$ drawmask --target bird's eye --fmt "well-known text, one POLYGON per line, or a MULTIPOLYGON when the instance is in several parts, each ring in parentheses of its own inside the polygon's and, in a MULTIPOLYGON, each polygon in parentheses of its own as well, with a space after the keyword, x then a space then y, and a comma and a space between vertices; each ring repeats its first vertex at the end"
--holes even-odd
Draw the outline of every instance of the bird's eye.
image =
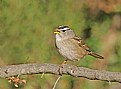
POLYGON ((62 32, 65 32, 67 30, 62 30, 62 32))

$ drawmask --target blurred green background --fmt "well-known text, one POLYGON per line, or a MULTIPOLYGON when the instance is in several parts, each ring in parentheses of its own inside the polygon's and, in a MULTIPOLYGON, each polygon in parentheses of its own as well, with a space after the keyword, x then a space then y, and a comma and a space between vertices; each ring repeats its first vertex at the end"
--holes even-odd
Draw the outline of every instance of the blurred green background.
MULTIPOLYGON (((88 67, 94 69, 114 71, 121 71, 121 14, 121 0, 62 0, 7 0, 0 0, 0 64, 1 66, 13 64, 34 63, 51 63, 60 64, 63 62, 64 58, 57 52, 55 48, 54 43, 55 38, 53 32, 55 27, 59 25, 67 25, 74 29, 75 33, 79 36, 83 38, 93 51, 99 53, 106 58, 103 60, 96 60, 95 58, 88 56, 77 62, 76 61, 76 65, 81 66, 88 67)), ((57 85, 55 89, 120 89, 121 85, 117 83, 113 83, 109 85, 109 82, 89 80, 84 78, 77 78, 69 76, 63 76, 57 85)), ((18 89, 51 89, 55 82, 58 76, 56 75, 45 74, 42 79, 40 75, 27 75, 21 76, 28 81, 26 85, 20 85, 18 89)), ((8 83, 6 79, 0 79, 0 89, 17 89, 13 85, 8 83)), ((70 61, 68 64, 72 64, 70 61)))

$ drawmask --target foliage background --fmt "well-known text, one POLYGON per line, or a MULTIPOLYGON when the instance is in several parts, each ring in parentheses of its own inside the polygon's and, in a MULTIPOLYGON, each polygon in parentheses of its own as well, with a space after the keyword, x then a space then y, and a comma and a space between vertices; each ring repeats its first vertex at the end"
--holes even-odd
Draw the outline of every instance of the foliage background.
MULTIPOLYGON (((0 0, 0 65, 2 66, 11 64, 32 63, 52 63, 61 64, 64 59, 56 50, 54 44, 54 36, 53 31, 56 26, 65 24, 69 26, 74 30, 76 34, 83 38, 93 51, 101 54, 106 58, 103 60, 96 60, 95 58, 88 56, 76 63, 76 65, 102 70, 117 71, 121 72, 121 31, 120 33, 121 27, 121 0, 62 0, 6 0, 0 0)), ((121 85, 117 83, 113 83, 112 82, 110 86, 109 83, 101 81, 94 81, 83 78, 74 78, 70 76, 63 76, 59 82, 56 89, 116 89, 121 88, 121 85)), ((27 80, 27 85, 20 85, 19 89, 51 89, 56 80, 58 76, 56 75, 44 75, 42 79, 40 75, 24 75, 23 78, 27 80)), ((0 89, 17 89, 13 85, 8 83, 6 79, 0 79, 0 89)), ((73 64, 71 61, 69 64, 73 64)))

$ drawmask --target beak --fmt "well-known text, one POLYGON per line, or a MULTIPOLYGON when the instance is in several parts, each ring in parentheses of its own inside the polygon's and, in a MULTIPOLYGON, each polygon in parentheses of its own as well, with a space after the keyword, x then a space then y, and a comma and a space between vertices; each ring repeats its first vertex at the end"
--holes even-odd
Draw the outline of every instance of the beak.
POLYGON ((58 30, 57 28, 54 32, 54 34, 59 34, 60 32, 59 28, 58 30))

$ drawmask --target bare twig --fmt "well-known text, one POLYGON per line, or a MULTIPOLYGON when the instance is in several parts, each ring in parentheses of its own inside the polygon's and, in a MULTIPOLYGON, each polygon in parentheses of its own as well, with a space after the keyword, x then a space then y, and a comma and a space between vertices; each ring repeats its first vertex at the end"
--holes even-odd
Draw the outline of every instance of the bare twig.
POLYGON ((55 88, 58 82, 62 76, 59 76, 56 81, 52 89, 56 89, 55 88))
MULTIPOLYGON (((44 73, 45 74, 49 73, 50 74, 54 74, 59 75, 60 72, 58 71, 59 69, 59 65, 55 64, 20 64, 18 65, 11 65, 0 67, 0 77, 3 78, 12 76, 16 75, 20 75, 35 74, 40 74, 44 73)), ((91 80, 99 80, 111 82, 117 82, 121 83, 121 72, 112 72, 101 70, 95 70, 87 68, 81 67, 79 67, 71 65, 64 64, 62 70, 61 69, 62 74, 70 75, 76 77, 83 77, 87 78, 91 80)))

